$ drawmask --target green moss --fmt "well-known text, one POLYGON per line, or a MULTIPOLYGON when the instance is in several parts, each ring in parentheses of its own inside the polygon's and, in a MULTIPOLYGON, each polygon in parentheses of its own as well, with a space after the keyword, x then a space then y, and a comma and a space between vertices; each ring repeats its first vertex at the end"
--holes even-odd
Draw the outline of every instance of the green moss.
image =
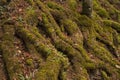
POLYGON ((107 76, 106 72, 102 71, 101 71, 103 79, 105 80, 109 80, 111 79, 107 76))
MULTIPOLYGON (((120 71, 115 66, 115 65, 119 65, 119 61, 113 57, 112 52, 108 50, 108 46, 116 51, 118 47, 114 45, 115 39, 117 39, 118 33, 116 32, 120 32, 120 24, 117 22, 112 21, 108 20, 102 20, 104 18, 108 18, 112 19, 111 17, 114 13, 116 16, 116 9, 111 8, 110 6, 110 13, 104 6, 105 3, 101 3, 105 0, 94 0, 95 5, 94 8, 94 12, 93 16, 99 16, 94 21, 86 16, 80 15, 76 10, 79 4, 76 2, 79 0, 69 0, 65 1, 62 3, 57 3, 53 1, 35 0, 25 0, 30 4, 26 4, 30 6, 25 10, 25 17, 23 13, 22 21, 25 21, 25 25, 19 26, 16 27, 16 34, 15 36, 14 33, 14 29, 9 25, 3 29, 4 34, 2 38, 2 43, 0 40, 0 51, 5 54, 3 54, 4 60, 5 60, 9 75, 12 77, 14 76, 17 77, 16 72, 20 73, 21 75, 21 67, 18 63, 16 57, 12 57, 16 53, 14 50, 14 37, 17 35, 25 44, 23 44, 31 54, 33 56, 35 52, 39 57, 40 55, 41 61, 40 66, 38 70, 35 74, 35 80, 58 80, 59 77, 62 80, 67 80, 67 79, 70 73, 70 79, 72 76, 74 80, 85 80, 89 79, 89 74, 88 76, 87 70, 91 69, 95 70, 100 69, 102 76, 104 80, 110 80, 109 76, 110 77, 116 80, 118 78, 119 80, 119 75, 120 71), (37 19, 38 15, 41 17, 39 24, 37 19), (40 13, 36 13, 38 12, 36 10, 40 11, 40 13), (70 68, 71 69, 67 70, 69 66, 70 68), (66 33, 68 34, 70 35, 66 35, 66 33), (99 21, 101 20, 104 22, 99 21)), ((33 59, 26 59, 25 63, 30 66, 33 66, 34 62, 33 59)), ((85 7, 90 7, 86 5, 85 5, 85 7)), ((8 23, 11 24, 13 23, 8 23)))
MULTIPOLYGON (((65 61, 67 60, 63 58, 65 57, 60 57, 60 54, 55 52, 57 51, 48 47, 49 46, 46 46, 50 44, 44 45, 41 41, 43 39, 41 38, 39 38, 39 37, 37 34, 38 38, 27 30, 23 29, 25 28, 19 27, 19 29, 17 31, 17 35, 19 35, 21 39, 25 41, 26 44, 26 39, 28 40, 27 42, 28 44, 28 41, 32 42, 33 45, 39 53, 43 53, 41 54, 46 55, 48 56, 43 56, 43 59, 44 57, 46 61, 45 64, 42 65, 39 70, 38 73, 37 73, 35 78, 37 79, 35 80, 41 80, 45 79, 46 80, 50 79, 53 80, 57 80, 58 77, 57 77, 59 74, 59 70, 62 69, 64 70, 64 67, 65 69, 68 62, 65 61), (40 39, 41 39, 40 41, 39 39, 40 39)), ((32 63, 30 58, 30 62, 29 59, 27 62, 31 65, 32 63)), ((31 29, 33 30, 35 29, 31 29)), ((31 31, 33 32, 35 31, 31 31)))
POLYGON ((14 43, 14 34, 15 28, 14 30, 14 25, 8 25, 6 22, 6 25, 5 23, 3 27, 2 27, 4 32, 2 38, 1 37, 0 47, 0 51, 1 51, 3 55, 3 59, 6 65, 5 64, 6 68, 7 72, 8 70, 8 75, 11 80, 15 79, 14 78, 18 79, 18 78, 17 74, 22 73, 20 71, 22 70, 21 66, 18 62, 18 59, 15 57, 14 57, 16 54, 14 43))
POLYGON ((50 10, 50 12, 58 25, 60 25, 60 22, 65 19, 67 18, 67 14, 66 16, 65 11, 54 10, 50 10))
POLYGON ((50 34, 54 33, 54 29, 49 21, 49 19, 46 14, 43 14, 42 17, 42 22, 44 25, 44 27, 46 31, 48 34, 48 35, 52 35, 50 34))
POLYGON ((107 12, 104 8, 102 8, 97 11, 96 12, 100 17, 105 18, 109 18, 109 14, 107 12))
POLYGON ((29 43, 33 44, 33 45, 39 53, 42 53, 42 56, 47 57, 51 52, 51 50, 47 47, 40 41, 38 37, 37 37, 33 34, 27 30, 21 27, 20 26, 17 30, 16 34, 27 43, 29 42, 29 43))
POLYGON ((66 72, 63 71, 60 76, 60 79, 62 80, 66 80, 67 78, 66 72))
POLYGON ((38 22, 38 14, 35 9, 31 6, 30 6, 26 8, 25 17, 25 22, 26 20, 27 24, 32 25, 32 26, 37 24, 38 22))
MULTIPOLYGON (((68 66, 68 60, 62 56, 60 55, 55 54, 57 53, 53 53, 51 54, 50 54, 46 61, 44 65, 40 67, 39 71, 36 76, 36 80, 44 80, 42 79, 46 80, 50 79, 53 80, 57 80, 59 75, 62 75, 63 72, 59 72, 65 70, 68 66)), ((65 76, 64 78, 66 78, 65 76)))
POLYGON ((42 43, 41 46, 36 46, 37 51, 40 53, 42 53, 43 57, 46 58, 50 53, 51 55, 52 51, 44 45, 42 43))
POLYGON ((60 5, 54 2, 50 1, 48 1, 47 4, 48 7, 52 9, 61 10, 63 11, 63 7, 60 5))
POLYGON ((94 63, 84 63, 83 66, 87 69, 95 69, 96 68, 96 64, 94 63))
POLYGON ((77 24, 81 27, 91 27, 92 25, 92 20, 91 20, 86 16, 82 15, 84 16, 79 16, 78 19, 77 24))
POLYGON ((26 62, 27 65, 32 66, 33 66, 33 59, 27 59, 26 62))
POLYGON ((109 28, 109 26, 116 30, 116 31, 120 32, 120 24, 117 22, 109 20, 103 20, 104 25, 108 26, 109 28))
POLYGON ((62 25, 64 28, 65 32, 67 32, 69 36, 70 35, 71 35, 78 31, 78 27, 76 23, 69 19, 64 20, 62 21, 62 25))
POLYGON ((95 1, 93 2, 94 6, 93 8, 98 15, 103 18, 109 18, 109 13, 104 9, 106 8, 101 7, 101 6, 98 1, 95 1))
POLYGON ((75 10, 77 9, 77 4, 78 6, 77 1, 78 0, 67 0, 67 3, 70 8, 70 9, 75 10))
POLYGON ((115 61, 111 61, 112 57, 112 56, 107 50, 102 47, 99 46, 99 48, 97 48, 98 45, 96 45, 96 47, 94 45, 93 49, 95 56, 96 56, 102 60, 102 61, 107 62, 109 62, 113 67, 116 63, 116 61, 114 62, 115 61))
POLYGON ((73 59, 75 59, 80 62, 78 63, 83 65, 81 66, 84 66, 86 68, 95 68, 94 62, 93 64, 92 62, 86 53, 80 52, 82 53, 79 52, 71 46, 70 45, 65 43, 61 41, 60 42, 56 42, 55 45, 57 49, 61 51, 66 55, 67 55, 68 58, 72 60, 73 59))

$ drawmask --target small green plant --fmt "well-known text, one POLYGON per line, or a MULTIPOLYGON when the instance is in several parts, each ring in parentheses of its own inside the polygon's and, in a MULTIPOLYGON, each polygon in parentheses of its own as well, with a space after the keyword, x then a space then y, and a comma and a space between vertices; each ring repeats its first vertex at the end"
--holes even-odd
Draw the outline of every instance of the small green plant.
POLYGON ((31 72, 29 76, 27 76, 27 77, 22 74, 18 74, 18 76, 19 80, 32 80, 32 76, 31 72))
POLYGON ((18 76, 19 80, 26 80, 24 76, 22 74, 18 74, 18 76))

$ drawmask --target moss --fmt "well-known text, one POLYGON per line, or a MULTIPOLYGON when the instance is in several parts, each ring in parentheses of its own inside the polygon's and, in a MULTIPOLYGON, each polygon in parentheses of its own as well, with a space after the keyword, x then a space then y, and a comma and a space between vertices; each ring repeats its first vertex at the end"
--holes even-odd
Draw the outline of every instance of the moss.
POLYGON ((48 7, 52 9, 60 10, 63 11, 63 7, 60 5, 54 2, 50 1, 48 1, 47 4, 48 7))
POLYGON ((6 25, 5 23, 3 27, 2 27, 4 31, 3 37, 2 38, 2 42, 0 44, 0 50, 1 48, 0 52, 1 51, 3 55, 3 59, 6 65, 5 64, 6 68, 7 73, 8 71, 8 76, 10 77, 7 77, 11 80, 15 78, 18 79, 18 78, 17 74, 22 73, 20 71, 22 70, 21 66, 17 61, 19 60, 15 57, 14 56, 16 53, 14 43, 14 33, 15 29, 14 31, 14 25, 8 25, 6 22, 6 25))
POLYGON ((92 22, 88 17, 83 15, 84 16, 79 16, 78 19, 77 24, 81 27, 91 27, 92 26, 92 22))
MULTIPOLYGON (((86 58, 85 53, 81 53, 81 56, 78 51, 77 53, 77 50, 76 50, 72 47, 69 45, 65 43, 62 42, 58 43, 60 42, 56 43, 56 48, 61 51, 65 54, 66 54, 69 59, 74 60, 75 58, 76 63, 74 64, 74 61, 73 64, 75 65, 78 66, 76 65, 82 64, 83 67, 87 69, 94 68, 96 68, 96 64, 95 66, 93 62, 92 64, 92 62, 88 57, 88 55, 86 58), (76 64, 78 60, 79 64, 76 64), (84 55, 83 56, 83 54, 84 54, 84 55), (76 55, 77 55, 77 56, 76 57, 76 55)), ((84 74, 84 71, 83 72, 84 74)))
POLYGON ((112 55, 106 50, 102 47, 99 47, 99 49, 97 48, 95 48, 99 45, 95 45, 97 46, 95 47, 93 47, 93 51, 95 51, 94 54, 103 61, 108 62, 113 66, 116 64, 116 60, 115 62, 110 60, 112 59, 112 55), (98 51, 99 51, 99 52, 98 53, 98 51), (104 53, 104 54, 103 55, 103 53, 104 53), (109 57, 108 58, 108 56, 109 56, 109 57))
POLYGON ((67 3, 70 8, 70 9, 75 10, 77 9, 77 4, 78 6, 77 1, 78 0, 67 0, 67 3))
MULTIPOLYGON (((115 7, 118 5, 114 4, 111 4, 107 1, 99 1, 101 7, 102 7, 106 10, 109 15, 109 16, 112 20, 119 21, 118 15, 119 13, 118 9, 119 11, 119 9, 115 7)), ((117 0, 116 3, 118 4, 117 0)), ((114 1, 113 0, 113 2, 114 2, 114 1)))
MULTIPOLYGON (((117 58, 112 55, 113 52, 108 49, 110 48, 115 50, 116 52, 119 45, 119 41, 116 47, 116 45, 115 45, 117 41, 117 37, 119 37, 118 33, 120 32, 119 28, 120 26, 118 22, 116 22, 109 20, 102 20, 104 18, 109 18, 111 19, 117 14, 116 9, 112 8, 110 4, 106 3, 107 0, 94 0, 94 12, 93 16, 99 16, 94 18, 94 20, 84 15, 80 15, 76 10, 79 5, 78 0, 69 0, 65 1, 62 3, 56 3, 55 1, 33 0, 26 0, 28 4, 24 3, 27 4, 24 6, 29 6, 25 11, 25 15, 23 15, 22 20, 26 22, 24 23, 20 23, 23 25, 21 26, 16 26, 16 35, 14 35, 14 28, 9 25, 14 24, 14 23, 8 23, 7 27, 3 27, 2 29, 3 33, 2 42, 0 40, 0 51, 5 54, 3 54, 3 57, 6 63, 6 66, 11 79, 13 80, 12 76, 13 77, 18 77, 17 73, 18 74, 22 74, 21 65, 18 64, 18 59, 12 56, 17 52, 14 51, 15 47, 13 43, 14 43, 14 37, 17 35, 22 42, 24 42, 23 47, 24 45, 31 54, 32 55, 38 55, 41 61, 38 71, 35 74, 35 80, 56 80, 60 79, 62 80, 66 80, 70 78, 74 80, 88 80, 89 78, 89 73, 86 71, 90 69, 94 70, 98 70, 99 69, 101 73, 100 77, 103 77, 104 80, 115 79, 113 80, 119 79, 119 75, 120 71, 116 67, 116 65, 119 65, 119 60, 118 62, 117 58), (104 8, 106 5, 111 7, 110 11, 105 8, 104 8), (39 25, 37 19, 39 15, 41 19, 40 18, 39 25), (41 11, 39 12, 37 14, 37 11, 41 11), (67 33, 68 35, 64 34, 67 33), (101 20, 103 21, 102 23, 101 20)), ((31 58, 30 59, 26 59, 25 63, 30 66, 33 66, 34 62, 31 58)), ((14 22, 20 24, 19 20, 14 22)), ((87 5, 85 5, 85 7, 90 7, 87 5)), ((1 24, 4 25, 6 24, 1 24)))
POLYGON ((120 24, 117 22, 109 20, 103 20, 104 25, 109 26, 110 26, 117 31, 120 32, 120 24))
POLYGON ((83 66, 87 69, 95 69, 96 68, 96 64, 94 63, 84 63, 83 66))
POLYGON ((54 10, 50 10, 50 12, 57 23, 59 26, 60 24, 60 23, 62 20, 67 18, 67 17, 65 13, 65 11, 54 10))
POLYGON ((93 2, 94 6, 93 8, 100 17, 105 18, 109 18, 109 13, 102 7, 101 6, 98 1, 95 1, 93 2))
POLYGON ((33 45, 39 53, 42 53, 42 56, 47 57, 51 52, 51 50, 47 47, 40 41, 38 37, 37 37, 33 34, 31 33, 27 30, 23 28, 18 27, 20 28, 18 29, 17 30, 16 34, 27 43, 28 42, 33 44, 33 45))
POLYGON ((110 16, 112 19, 116 18, 116 10, 114 9, 109 9, 109 11, 108 11, 110 16))
POLYGON ((105 80, 109 80, 111 79, 107 76, 106 72, 102 71, 101 71, 103 79, 105 80))
POLYGON ((52 51, 48 48, 43 45, 39 46, 36 46, 37 51, 40 53, 42 53, 42 54, 45 59, 48 55, 52 53, 52 51))
POLYGON ((26 44, 26 38, 28 41, 27 40, 27 44, 29 40, 31 44, 31 41, 33 45, 40 54, 42 53, 44 55, 43 58, 45 58, 45 64, 41 65, 40 69, 39 70, 37 74, 36 72, 36 80, 44 80, 42 79, 49 80, 47 79, 57 80, 59 74, 59 70, 62 69, 62 70, 66 69, 66 64, 67 66, 68 60, 66 63, 66 59, 63 58, 65 57, 60 57, 60 54, 57 52, 56 54, 56 50, 55 50, 51 47, 52 48, 48 47, 49 44, 46 45, 41 42, 44 40, 42 36, 39 35, 41 34, 36 33, 39 31, 37 31, 32 28, 31 31, 27 30, 22 27, 18 27, 20 28, 17 28, 17 35, 19 35, 20 39, 21 37, 23 41, 24 40, 26 44), (32 32, 32 33, 29 32, 33 31, 32 32))
MULTIPOLYGON (((86 27, 84 27, 84 32, 83 30, 84 34, 82 35, 86 34, 84 35, 88 37, 85 37, 86 42, 87 46, 87 49, 88 47, 90 52, 91 52, 97 57, 101 60, 105 62, 109 62, 113 67, 117 62, 118 64, 118 61, 113 61, 115 60, 111 61, 112 57, 113 58, 111 53, 107 50, 106 50, 104 46, 103 48, 103 46, 98 44, 98 42, 96 42, 96 38, 97 34, 96 36, 96 31, 94 31, 93 27, 89 27, 89 29, 86 27), (94 45, 92 44, 95 43, 94 45), (99 45, 99 49, 98 47, 99 45), (86 28, 86 29, 85 30, 85 28, 86 28), (89 34, 90 34, 90 35, 89 36, 89 34), (95 52, 94 53, 94 51, 95 51, 95 52), (108 56, 109 56, 109 57, 108 58, 108 56)), ((99 29, 100 29, 100 28, 99 27, 99 29)))
POLYGON ((80 63, 83 64, 84 64, 84 62, 86 59, 85 55, 83 58, 82 54, 78 54, 81 52, 78 51, 70 45, 69 44, 64 42, 65 41, 56 41, 55 43, 55 47, 66 55, 67 55, 68 58, 73 59, 74 58, 78 60, 79 61, 80 59, 80 63), (76 55, 77 55, 77 56, 76 57, 76 55))
POLYGON ((120 22, 120 12, 118 12, 117 17, 118 15, 117 21, 120 22))
POLYGON ((68 60, 63 57, 59 55, 56 55, 56 53, 52 53, 54 54, 49 54, 51 55, 47 58, 46 62, 47 63, 42 66, 41 67, 39 70, 39 71, 36 76, 36 80, 44 80, 42 79, 46 80, 50 79, 53 80, 57 80, 60 74, 60 70, 61 71, 67 68, 68 67, 64 67, 64 66, 68 66, 68 60))
MULTIPOLYGON (((78 50, 79 50, 81 54, 84 58, 86 61, 86 65, 87 63, 90 64, 88 63, 92 64, 92 61, 91 61, 89 56, 86 51, 83 47, 79 47, 78 50)), ((82 46, 81 44, 80 46, 82 46)), ((94 66, 94 65, 93 64, 93 66, 94 66)))
MULTIPOLYGON (((45 58, 46 61, 45 64, 41 65, 40 69, 39 69, 38 73, 37 73, 35 78, 37 79, 35 80, 42 80, 40 79, 44 80, 42 79, 49 80, 47 79, 57 80, 58 77, 57 77, 59 74, 59 70, 61 69, 65 70, 63 69, 66 68, 66 59, 65 61, 64 57, 60 57, 60 54, 56 53, 57 52, 53 50, 55 49, 52 49, 45 45, 39 40, 41 38, 38 38, 34 35, 32 34, 28 31, 21 27, 19 27, 19 29, 17 31, 17 36, 19 33, 19 37, 23 39, 25 42, 26 40, 26 39, 31 42, 32 42, 33 45, 40 54, 41 52, 44 56, 42 57, 45 58)), ((31 65, 31 61, 30 59, 30 63, 31 65)), ((48 43, 47 45, 49 45, 48 43)), ((41 39, 42 41, 42 38, 41 39)))
POLYGON ((62 80, 66 80, 67 79, 67 75, 66 72, 63 71, 60 76, 59 78, 62 80))
POLYGON ((27 23, 28 24, 34 26, 32 25, 37 25, 38 21, 38 15, 35 9, 31 6, 30 6, 26 8, 25 17, 25 19, 27 23))
POLYGON ((97 13, 100 17, 105 18, 109 18, 109 14, 107 12, 104 8, 102 8, 98 10, 97 13))
POLYGON ((27 65, 29 66, 33 66, 33 59, 27 59, 26 62, 27 65))
POLYGON ((47 35, 47 36, 51 36, 55 35, 58 29, 55 30, 56 26, 56 24, 52 16, 52 15, 46 13, 42 13, 42 20, 43 21, 39 22, 39 28, 40 26, 42 30, 44 30, 47 35), (48 17, 48 15, 49 15, 49 16, 48 17))
POLYGON ((40 24, 45 27, 44 31, 45 30, 47 34, 48 35, 51 37, 55 36, 54 37, 57 35, 60 35, 58 36, 63 37, 63 34, 62 34, 60 29, 58 25, 55 21, 53 17, 50 13, 50 12, 42 3, 38 1, 37 3, 40 5, 42 6, 40 6, 43 11, 43 16, 42 14, 43 20, 40 24))
POLYGON ((76 23, 71 20, 67 19, 62 21, 62 25, 64 28, 65 32, 69 33, 67 34, 70 35, 71 35, 78 31, 78 27, 76 23))

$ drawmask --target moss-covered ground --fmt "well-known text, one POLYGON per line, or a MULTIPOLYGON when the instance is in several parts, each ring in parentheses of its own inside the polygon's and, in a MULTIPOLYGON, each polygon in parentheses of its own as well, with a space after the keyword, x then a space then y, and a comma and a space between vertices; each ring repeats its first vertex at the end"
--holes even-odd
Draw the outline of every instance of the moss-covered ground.
POLYGON ((93 0, 93 9, 91 17, 87 17, 87 16, 82 14, 82 2, 78 0, 9 0, 1 0, 0 3, 0 80, 58 80, 120 80, 120 4, 120 0, 93 0))

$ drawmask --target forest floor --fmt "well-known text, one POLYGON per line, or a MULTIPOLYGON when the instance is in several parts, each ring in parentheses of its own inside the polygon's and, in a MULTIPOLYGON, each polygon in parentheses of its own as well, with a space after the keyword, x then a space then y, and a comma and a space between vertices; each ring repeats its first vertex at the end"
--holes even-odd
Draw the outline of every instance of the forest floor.
POLYGON ((8 4, 4 2, 0 5, 5 5, 0 7, 0 80, 120 80, 120 22, 120 18, 117 16, 120 16, 119 4, 119 0, 116 0, 116 2, 112 3, 108 0, 104 1, 105 0, 94 0, 93 3, 94 7, 93 9, 92 18, 85 15, 81 14, 82 9, 81 7, 83 2, 75 0, 66 0, 62 1, 56 0, 12 0, 8 4))

